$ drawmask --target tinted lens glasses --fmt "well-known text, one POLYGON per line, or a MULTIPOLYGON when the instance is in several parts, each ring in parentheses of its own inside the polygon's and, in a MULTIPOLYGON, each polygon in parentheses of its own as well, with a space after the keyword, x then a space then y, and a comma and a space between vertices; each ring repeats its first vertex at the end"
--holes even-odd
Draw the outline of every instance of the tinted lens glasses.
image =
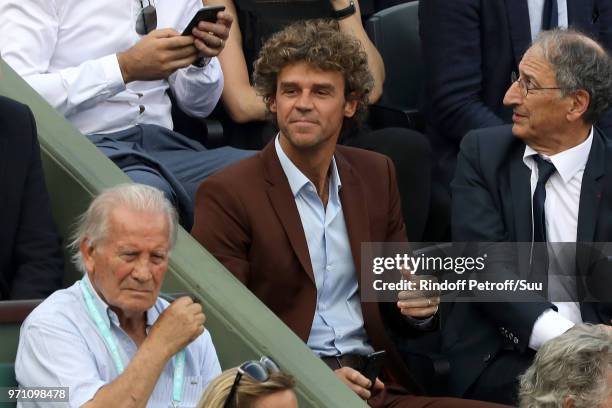
POLYGON ((135 31, 140 35, 145 35, 156 29, 157 25, 157 15, 155 7, 150 3, 145 7, 140 0, 141 9, 137 17, 135 27, 135 31))
POLYGON ((258 361, 253 360, 244 362, 238 369, 234 382, 224 405, 224 408, 230 407, 238 386, 243 375, 246 375, 259 382, 263 382, 267 381, 272 373, 280 372, 279 368, 275 362, 266 356, 264 356, 258 361))

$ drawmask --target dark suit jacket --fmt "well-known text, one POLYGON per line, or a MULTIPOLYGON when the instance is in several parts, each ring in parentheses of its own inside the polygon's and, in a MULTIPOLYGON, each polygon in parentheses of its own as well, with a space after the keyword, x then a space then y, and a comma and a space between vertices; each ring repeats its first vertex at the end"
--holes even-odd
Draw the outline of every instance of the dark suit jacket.
POLYGON ((15 299, 44 298, 61 287, 63 272, 63 257, 58 234, 52 218, 49 199, 42 171, 35 121, 28 107, 0 96, 0 192, 0 263, 0 299, 15 299))
MULTIPOLYGON (((425 97, 427 118, 430 125, 427 132, 439 157, 445 182, 450 182, 453 174, 460 143, 465 134, 471 130, 511 123, 511 110, 503 106, 503 98, 510 85, 511 71, 517 71, 519 62, 531 43, 529 12, 526 0, 422 0, 419 5, 420 31, 424 63, 427 68, 425 97)), ((608 0, 567 0, 569 25, 587 34, 612 51, 612 3, 608 0)), ((607 134, 612 130, 612 120, 609 114, 599 125, 607 134)))
MULTIPOLYGON (((532 242, 530 172, 523 162, 524 143, 511 134, 511 124, 470 132, 463 140, 458 158, 457 171, 452 184, 453 200, 453 241, 458 242, 532 242)), ((444 349, 451 361, 451 387, 454 394, 462 395, 503 348, 512 350, 516 354, 530 357, 534 353, 527 347, 534 323, 541 313, 554 306, 545 300, 525 303, 458 303, 450 305, 443 320, 443 337, 444 349)), ((582 182, 579 208, 577 237, 580 242, 608 242, 612 240, 612 146, 600 132, 596 130, 582 182)), ((611 324, 612 312, 608 303, 581 303, 582 318, 587 322, 611 324)))
MULTIPOLYGON (((316 305, 316 287, 305 235, 290 186, 271 142, 258 154, 229 167, 205 180, 197 192, 193 236, 238 278, 304 341, 308 340, 316 305)), ((384 156, 364 150, 338 145, 335 156, 342 185, 340 196, 358 280, 360 281, 361 243, 371 241, 406 241, 406 237, 393 166, 390 160, 384 156)), ((394 378, 408 389, 415 390, 410 377, 386 332, 381 309, 388 307, 389 313, 385 310, 384 316, 398 312, 393 304, 361 303, 365 327, 374 350, 387 349, 387 368, 394 378)))

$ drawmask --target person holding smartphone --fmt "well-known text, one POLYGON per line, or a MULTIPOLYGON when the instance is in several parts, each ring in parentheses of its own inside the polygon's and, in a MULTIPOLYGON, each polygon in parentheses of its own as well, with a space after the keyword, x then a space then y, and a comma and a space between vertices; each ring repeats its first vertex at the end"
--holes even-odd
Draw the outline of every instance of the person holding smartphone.
POLYGON ((373 83, 366 54, 355 38, 339 30, 336 22, 327 20, 307 20, 292 24, 274 35, 263 46, 255 67, 255 84, 276 119, 280 130, 275 139, 258 154, 210 177, 198 189, 195 222, 192 235, 263 302, 319 356, 350 389, 374 408, 393 407, 488 407, 486 403, 423 396, 385 330, 384 322, 391 320, 406 331, 420 331, 414 320, 426 319, 436 313, 440 299, 427 293, 407 301, 398 299, 397 305, 365 302, 359 277, 362 242, 406 242, 406 229, 402 218, 394 166, 389 158, 373 152, 337 144, 341 128, 361 118, 373 83), (384 364, 374 352, 382 350, 387 354, 384 364))
POLYGON ((203 5, 202 0, 131 0, 123 2, 104 0, 89 2, 74 0, 52 2, 7 0, 0 3, 0 53, 3 59, 55 108, 70 121, 133 180, 159 188, 179 210, 182 224, 188 227, 191 222, 195 189, 205 177, 230 163, 248 156, 249 152, 228 148, 209 150, 202 145, 172 130, 171 104, 168 91, 172 92, 181 110, 194 117, 207 117, 217 103, 223 88, 223 74, 217 58, 224 48, 234 19, 228 13, 219 12, 213 21, 201 21, 185 36, 180 34, 203 5))

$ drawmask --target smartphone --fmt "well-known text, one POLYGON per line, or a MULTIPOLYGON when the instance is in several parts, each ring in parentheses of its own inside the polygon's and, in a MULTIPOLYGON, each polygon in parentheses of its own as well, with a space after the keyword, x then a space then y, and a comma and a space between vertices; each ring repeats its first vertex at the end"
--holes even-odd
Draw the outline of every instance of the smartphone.
POLYGON ((216 22, 218 12, 225 10, 225 6, 219 5, 214 6, 206 6, 199 9, 185 29, 181 35, 192 35, 192 31, 195 26, 201 21, 216 22))
POLYGON ((363 375, 371 381, 371 386, 373 387, 375 383, 377 377, 379 376, 383 366, 386 354, 385 349, 380 351, 374 352, 368 355, 366 363, 364 367, 361 372, 363 375))

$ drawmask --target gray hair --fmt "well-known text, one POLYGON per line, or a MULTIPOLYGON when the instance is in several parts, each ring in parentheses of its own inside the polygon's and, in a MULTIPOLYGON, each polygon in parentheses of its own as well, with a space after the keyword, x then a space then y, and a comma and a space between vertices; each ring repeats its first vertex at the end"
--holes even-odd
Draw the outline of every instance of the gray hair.
POLYGON ((541 49, 547 62, 552 65, 555 72, 557 83, 563 95, 566 96, 580 90, 586 91, 590 96, 590 102, 587 110, 582 117, 587 124, 593 124, 611 107, 612 99, 612 61, 605 49, 598 43, 579 31, 573 30, 556 29, 549 31, 543 31, 538 37, 533 44, 541 49))
POLYGON ((113 209, 122 206, 137 211, 162 214, 166 216, 169 228, 169 244, 170 250, 175 246, 178 229, 178 217, 177 212, 161 191, 155 188, 141 184, 126 183, 115 186, 104 191, 92 201, 86 212, 77 219, 75 230, 69 247, 73 252, 72 261, 82 273, 87 273, 79 246, 83 240, 87 238, 90 248, 103 241, 107 237, 109 217, 113 209))
POLYGON ((580 324, 561 335, 543 345, 537 353, 531 366, 520 378, 519 408, 556 408, 562 406, 567 397, 572 400, 575 408, 596 407, 603 403, 610 393, 607 376, 612 368, 612 330, 602 325, 595 326, 586 324, 580 324))

